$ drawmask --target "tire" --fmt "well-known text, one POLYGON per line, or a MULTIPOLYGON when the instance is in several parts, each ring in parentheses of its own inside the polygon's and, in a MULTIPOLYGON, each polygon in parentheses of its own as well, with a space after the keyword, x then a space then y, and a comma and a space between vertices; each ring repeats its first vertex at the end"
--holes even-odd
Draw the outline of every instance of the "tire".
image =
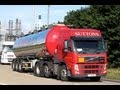
POLYGON ((24 69, 22 67, 22 62, 19 62, 18 67, 18 71, 20 72, 24 72, 24 69))
POLYGON ((1 63, 1 56, 0 58, 0 65, 1 63))
POLYGON ((33 71, 34 75, 39 77, 43 76, 42 68, 40 68, 40 63, 38 63, 40 62, 36 63, 35 68, 34 66, 33 71))
POLYGON ((90 80, 93 81, 100 81, 101 77, 91 77, 90 80))
POLYGON ((61 66, 58 66, 57 74, 57 78, 55 79, 60 80, 61 79, 60 76, 60 71, 61 67, 60 69, 61 66))
POLYGON ((18 71, 19 71, 19 62, 16 61, 15 64, 15 70, 18 71))
POLYGON ((43 68, 44 75, 47 79, 48 78, 52 77, 52 74, 49 67, 47 66, 49 65, 44 65, 43 68))
POLYGON ((66 66, 64 65, 62 65, 60 71, 60 79, 63 81, 68 81, 67 70, 66 66))
POLYGON ((11 66, 13 71, 16 71, 15 66, 15 61, 12 61, 12 62, 11 66))

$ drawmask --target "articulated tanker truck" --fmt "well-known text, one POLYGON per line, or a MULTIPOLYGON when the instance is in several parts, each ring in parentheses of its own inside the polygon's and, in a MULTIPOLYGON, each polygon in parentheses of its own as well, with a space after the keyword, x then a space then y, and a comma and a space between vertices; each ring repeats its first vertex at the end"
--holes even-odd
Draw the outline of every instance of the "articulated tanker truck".
POLYGON ((13 50, 16 56, 16 57, 12 62, 11 66, 13 71, 23 72, 28 70, 32 70, 35 76, 44 77, 48 78, 53 76, 60 80, 68 80, 71 78, 89 78, 94 81, 98 81, 100 80, 102 76, 106 75, 107 71, 107 60, 106 45, 102 36, 100 30, 90 29, 85 28, 79 29, 71 28, 65 25, 61 24, 60 25, 56 25, 49 29, 43 30, 33 33, 17 38, 13 47, 13 50))

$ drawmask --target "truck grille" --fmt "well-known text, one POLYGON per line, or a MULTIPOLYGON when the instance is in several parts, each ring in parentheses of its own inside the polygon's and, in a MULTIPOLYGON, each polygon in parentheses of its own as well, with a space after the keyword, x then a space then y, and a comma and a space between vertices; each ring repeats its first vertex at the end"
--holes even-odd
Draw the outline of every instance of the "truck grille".
POLYGON ((81 67, 80 65, 81 69, 98 69, 102 68, 102 65, 81 65, 81 67))
POLYGON ((105 58, 103 57, 85 57, 86 62, 90 63, 95 62, 104 63, 105 58))
POLYGON ((84 74, 97 74, 101 72, 98 70, 84 70, 84 74))
POLYGON ((81 66, 82 68, 81 67, 82 73, 87 74, 100 74, 101 72, 102 65, 91 65, 87 64, 89 65, 83 65, 81 66))
POLYGON ((99 65, 85 65, 84 68, 86 69, 90 68, 88 69, 95 68, 99 68, 99 65))
POLYGON ((8 62, 12 62, 13 59, 12 58, 8 58, 8 62))

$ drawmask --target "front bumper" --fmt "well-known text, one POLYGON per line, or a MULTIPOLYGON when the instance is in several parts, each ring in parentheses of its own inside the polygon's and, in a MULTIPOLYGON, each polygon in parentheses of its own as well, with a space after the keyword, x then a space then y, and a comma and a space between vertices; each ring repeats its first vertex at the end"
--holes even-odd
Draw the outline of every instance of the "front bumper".
POLYGON ((75 70, 75 68, 73 68, 71 73, 72 73, 71 77, 78 78, 91 77, 100 77, 105 76, 107 72, 105 68, 104 70, 104 64, 82 64, 77 66, 79 67, 77 68, 80 68, 75 70))
POLYGON ((83 78, 96 77, 101 77, 102 75, 91 76, 85 75, 79 75, 75 74, 77 75, 72 76, 72 78, 83 78))

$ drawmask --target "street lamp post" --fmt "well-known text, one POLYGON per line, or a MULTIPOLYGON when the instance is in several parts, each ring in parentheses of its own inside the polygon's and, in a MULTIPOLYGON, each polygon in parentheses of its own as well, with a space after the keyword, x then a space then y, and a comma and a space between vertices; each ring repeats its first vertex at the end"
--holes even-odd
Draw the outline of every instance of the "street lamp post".
POLYGON ((35 5, 33 5, 33 21, 32 30, 30 31, 33 31, 35 26, 35 5))
POLYGON ((50 5, 48 5, 48 14, 47 23, 47 27, 49 24, 49 13, 50 15, 49 9, 50 5))

